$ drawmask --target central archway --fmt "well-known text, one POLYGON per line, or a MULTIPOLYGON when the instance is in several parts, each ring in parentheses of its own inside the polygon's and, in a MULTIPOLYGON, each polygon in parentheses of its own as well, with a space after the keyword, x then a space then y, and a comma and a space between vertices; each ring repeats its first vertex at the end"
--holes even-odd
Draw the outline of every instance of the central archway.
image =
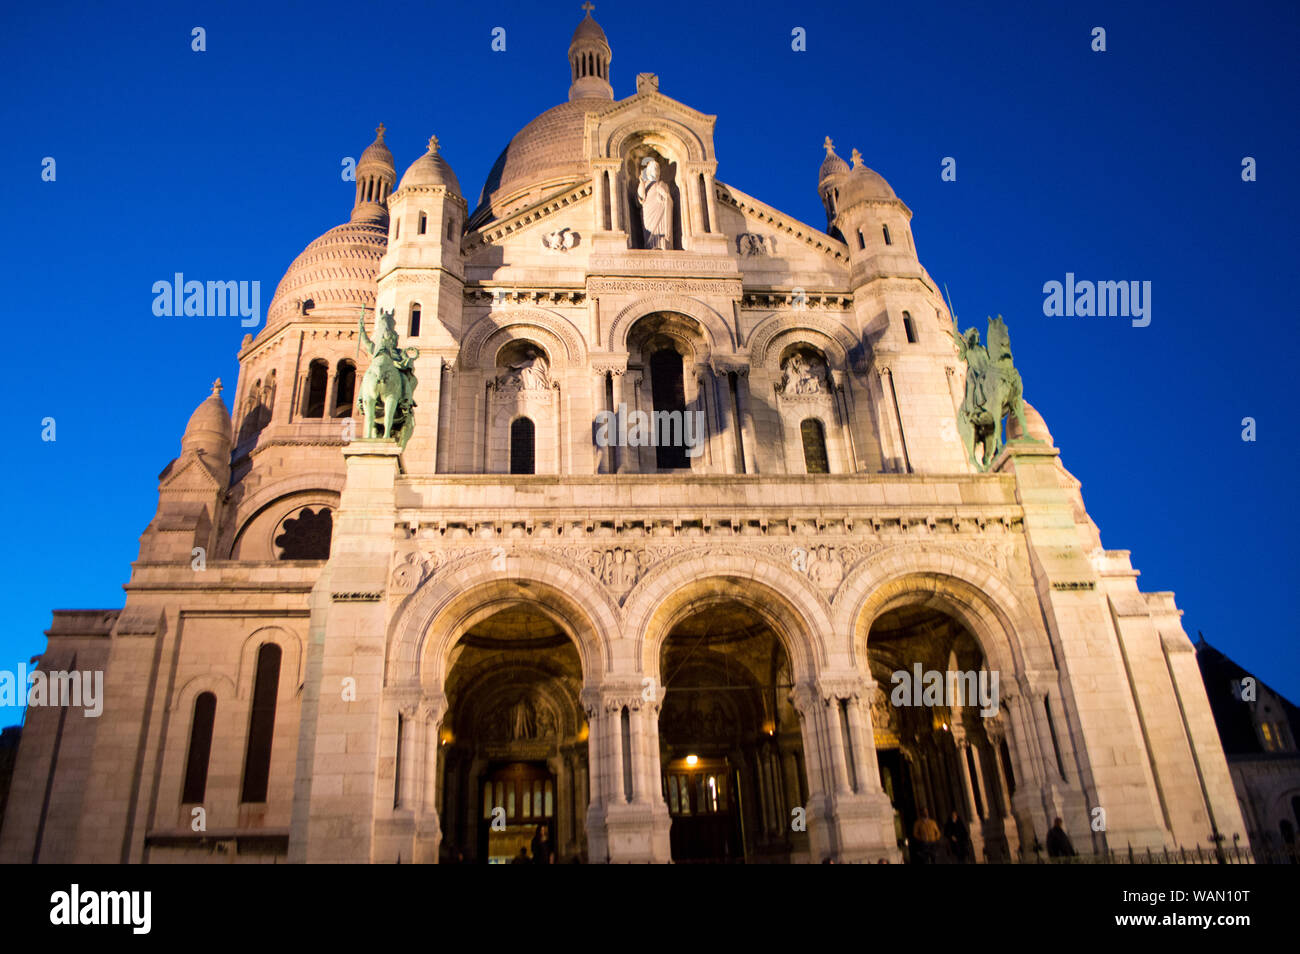
POLYGON ((791 812, 808 800, 800 723, 789 699, 794 683, 791 661, 772 625, 753 608, 734 599, 722 597, 695 602, 662 642, 660 668, 665 688, 659 723, 660 759, 665 798, 671 819, 670 838, 672 859, 678 863, 789 862, 792 856, 808 854, 806 834, 790 830, 791 812))
POLYGON ((582 664, 573 640, 561 624, 536 603, 522 600, 500 604, 466 630, 453 648, 445 690, 447 708, 440 739, 443 859, 495 863, 527 860, 533 863, 556 863, 586 856, 585 820, 588 788, 587 725, 579 698, 583 682, 582 664))

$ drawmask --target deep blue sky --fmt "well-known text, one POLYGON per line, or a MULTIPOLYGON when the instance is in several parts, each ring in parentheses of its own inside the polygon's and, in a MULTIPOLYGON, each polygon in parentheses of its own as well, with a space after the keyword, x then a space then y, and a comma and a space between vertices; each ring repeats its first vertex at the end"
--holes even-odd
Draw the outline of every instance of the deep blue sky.
MULTIPOLYGON (((1282 3, 814 4, 661 0, 653 4, 601 2, 594 13, 612 41, 615 95, 632 95, 637 71, 658 72, 663 93, 717 116, 718 177, 820 228, 826 224, 815 189, 823 136, 831 135, 845 158, 855 145, 910 206, 921 262, 951 291, 964 326, 1004 314, 1028 399, 1044 414, 1108 547, 1130 549, 1144 590, 1176 590, 1185 624, 1287 695, 1300 701, 1300 652, 1294 603, 1297 563, 1295 352, 1297 225, 1297 5, 1282 3), (1153 282, 1153 322, 1141 330, 1122 319, 1044 318, 1042 285, 1070 271, 1082 278, 1153 282), (1241 157, 1258 159, 1258 182, 1241 182, 1241 157), (807 28, 808 52, 790 51, 792 27, 807 28), (1106 27, 1108 52, 1090 51, 1092 27, 1106 27), (939 180, 943 156, 957 158, 957 182, 939 180), (1244 416, 1257 419, 1258 441, 1241 441, 1244 416)), ((10 145, 0 152, 0 279, 12 344, 0 563, 11 593, 0 633, 0 668, 11 669, 43 649, 51 608, 119 607, 140 534, 155 512, 157 474, 177 454, 185 421, 219 375, 234 392, 239 319, 154 318, 151 285, 180 271, 193 278, 261 280, 263 313, 286 266, 311 239, 347 218, 354 187, 339 178, 343 156, 358 157, 382 119, 401 172, 435 132, 472 203, 502 145, 533 116, 568 97, 567 43, 582 14, 577 3, 222 3, 8 3, 0 16, 0 124, 10 145), (191 27, 207 28, 207 52, 191 52, 191 27), (57 442, 40 440, 43 417, 57 419, 57 442), (495 26, 507 29, 507 52, 489 49, 495 26), (44 156, 57 160, 57 181, 40 180, 44 156)))

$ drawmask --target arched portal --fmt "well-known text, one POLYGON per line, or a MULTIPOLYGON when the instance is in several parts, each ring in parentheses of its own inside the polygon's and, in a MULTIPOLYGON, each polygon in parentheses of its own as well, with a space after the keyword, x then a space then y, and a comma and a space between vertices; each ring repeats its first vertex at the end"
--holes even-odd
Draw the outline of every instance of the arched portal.
POLYGON ((790 658, 770 622, 750 607, 726 597, 697 602, 673 625, 662 644, 660 666, 665 690, 659 722, 659 747, 665 799, 672 819, 670 834, 672 859, 679 863, 784 862, 807 851, 806 834, 791 831, 792 808, 806 804, 808 796, 800 724, 789 698, 794 682, 790 658))
POLYGON ((959 618, 919 601, 897 606, 880 615, 872 622, 866 646, 871 673, 879 688, 872 705, 875 745, 883 789, 894 804, 896 832, 912 863, 963 862, 1004 857, 1009 850, 1007 829, 1010 825, 1013 776, 1004 755, 1004 738, 999 721, 1000 673, 991 670, 976 638, 959 618), (938 847, 917 837, 919 819, 928 815, 943 833, 938 847))
POLYGON ((508 601, 469 626, 451 651, 445 690, 448 706, 439 743, 443 861, 506 863, 523 858, 535 863, 564 862, 586 855, 585 817, 588 798, 587 725, 579 697, 584 681, 578 649, 563 625, 536 602, 508 601))

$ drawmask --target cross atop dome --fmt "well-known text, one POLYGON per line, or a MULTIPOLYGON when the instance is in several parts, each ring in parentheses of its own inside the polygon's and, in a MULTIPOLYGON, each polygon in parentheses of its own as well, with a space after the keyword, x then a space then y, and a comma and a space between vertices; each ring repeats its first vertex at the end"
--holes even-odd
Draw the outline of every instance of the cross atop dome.
POLYGON ((857 148, 853 148, 851 152, 851 159, 854 169, 858 169, 863 167, 863 163, 861 153, 857 148))
POLYGON ((432 135, 428 141, 428 151, 432 154, 437 154, 439 150, 439 141, 437 135, 432 135))
POLYGON ((824 143, 824 147, 828 154, 834 154, 834 150, 833 141, 829 135, 825 137, 824 143))
POLYGON ((381 142, 383 139, 385 130, 385 126, 381 121, 376 128, 377 137, 381 142))
POLYGON ((219 395, 223 389, 223 386, 220 378, 217 378, 214 382, 212 386, 213 389, 212 392, 213 395, 219 395))
POLYGON ((591 0, 587 0, 582 5, 581 3, 581 8, 585 11, 587 16, 590 17, 591 15, 591 11, 594 10, 594 4, 589 1, 591 0))

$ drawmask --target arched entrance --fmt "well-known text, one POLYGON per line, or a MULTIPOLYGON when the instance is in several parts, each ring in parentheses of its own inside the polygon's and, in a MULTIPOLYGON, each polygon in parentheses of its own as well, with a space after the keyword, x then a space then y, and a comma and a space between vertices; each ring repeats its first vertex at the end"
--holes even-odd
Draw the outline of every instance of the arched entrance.
POLYGON ((800 723, 788 697, 794 682, 789 656, 771 625, 755 610, 735 600, 722 598, 696 603, 671 629, 662 645, 660 665, 665 691, 659 721, 660 757, 665 800, 671 817, 671 858, 679 863, 785 862, 808 851, 806 833, 791 831, 791 810, 808 799, 800 723))
POLYGON ((484 863, 504 863, 520 858, 520 850, 529 861, 562 863, 586 855, 585 817, 588 798, 587 723, 579 699, 583 678, 580 654, 565 628, 536 603, 504 600, 502 606, 468 628, 452 650, 445 688, 448 706, 440 747, 443 861, 463 860, 484 863))
POLYGON ((895 826, 900 845, 909 845, 909 860, 953 862, 1003 858, 1010 850, 1007 835, 1015 783, 999 717, 1000 673, 992 672, 974 635, 960 620, 938 608, 918 603, 906 603, 884 612, 871 623, 867 645, 871 674, 878 686, 871 710, 881 784, 894 806, 895 826), (937 852, 912 838, 917 819, 925 812, 944 830, 955 812, 969 834, 969 845, 962 851, 953 851, 946 832, 937 852))

